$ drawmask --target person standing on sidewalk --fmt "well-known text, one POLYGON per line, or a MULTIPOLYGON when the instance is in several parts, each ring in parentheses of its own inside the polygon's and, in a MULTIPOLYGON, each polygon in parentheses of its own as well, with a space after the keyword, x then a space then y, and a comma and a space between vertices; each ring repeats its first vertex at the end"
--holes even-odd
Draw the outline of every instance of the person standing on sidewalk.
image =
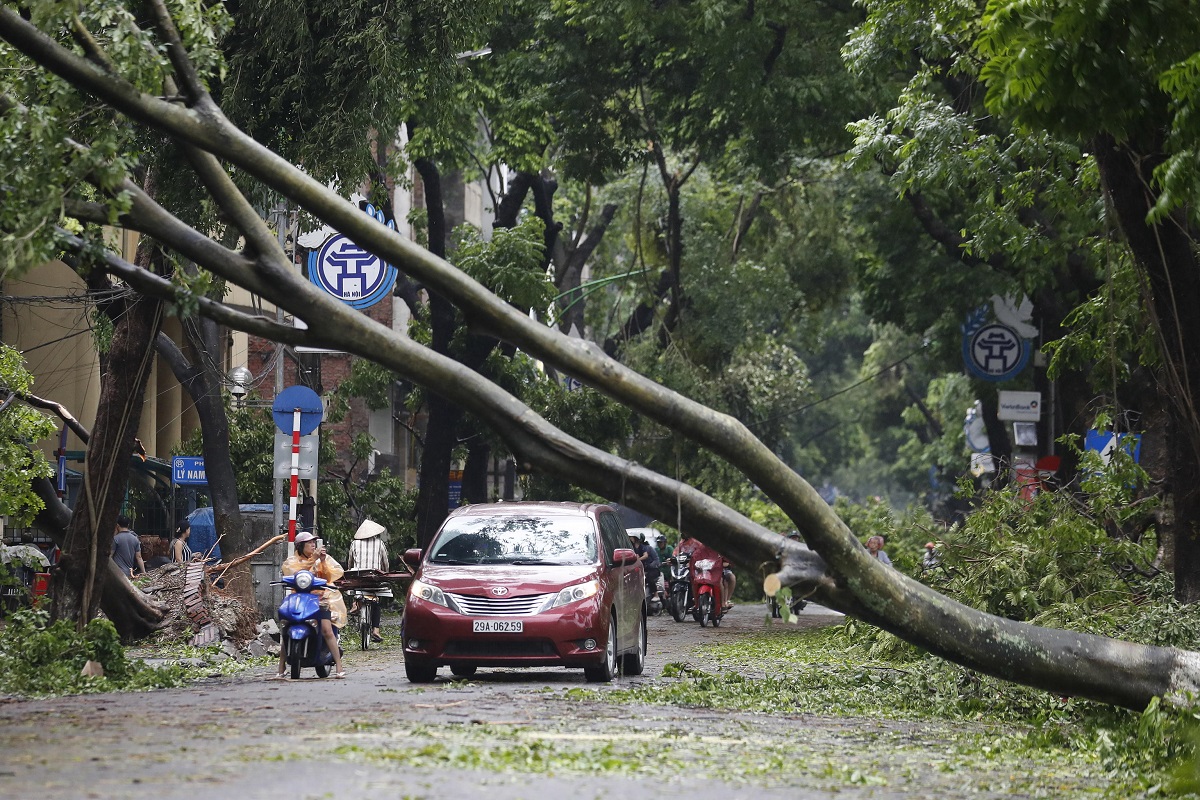
POLYGON ((131 521, 127 516, 122 515, 117 518, 115 534, 112 545, 111 556, 123 573, 129 577, 147 571, 142 556, 140 538, 130 529, 131 521))

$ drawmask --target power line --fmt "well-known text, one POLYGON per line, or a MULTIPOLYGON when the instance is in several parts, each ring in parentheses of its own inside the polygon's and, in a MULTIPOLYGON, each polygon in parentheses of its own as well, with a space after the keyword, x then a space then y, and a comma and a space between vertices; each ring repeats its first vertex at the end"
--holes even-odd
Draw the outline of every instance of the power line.
POLYGON ((867 383, 876 379, 924 350, 927 345, 923 343, 921 346, 899 359, 881 368, 874 373, 854 383, 828 395, 801 406, 772 415, 756 422, 747 424, 748 428, 753 429, 782 418, 800 413, 837 397, 867 383))

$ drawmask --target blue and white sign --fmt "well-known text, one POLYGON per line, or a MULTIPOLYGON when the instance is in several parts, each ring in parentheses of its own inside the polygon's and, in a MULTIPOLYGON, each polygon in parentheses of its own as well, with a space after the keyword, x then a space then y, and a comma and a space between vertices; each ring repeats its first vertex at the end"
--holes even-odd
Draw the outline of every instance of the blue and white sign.
MULTIPOLYGON (((395 267, 367 251, 339 232, 324 240, 322 245, 309 253, 308 270, 310 280, 323 290, 356 309, 364 309, 376 304, 391 293, 397 274, 395 267)), ((382 211, 367 202, 364 211, 392 229, 397 229, 394 220, 386 218, 382 211)))
POLYGON ((290 436, 293 432, 294 414, 296 410, 301 411, 299 432, 301 436, 307 436, 317 429, 323 419, 323 403, 315 391, 308 387, 300 385, 293 385, 282 390, 276 397, 272 405, 272 415, 278 430, 290 436))
POLYGON ((996 382, 1008 380, 1019 374, 1028 363, 1032 350, 1030 340, 1021 337, 1019 333, 1010 326, 990 320, 987 306, 983 306, 970 315, 963 327, 963 358, 968 371, 982 379, 996 382))
POLYGON ((204 457, 176 456, 172 458, 172 469, 173 483, 181 485, 198 485, 207 484, 204 457))
POLYGON ((1111 431, 1101 431, 1090 429, 1086 433, 1084 446, 1086 450, 1098 452, 1104 464, 1109 464, 1116 449, 1120 447, 1138 463, 1140 459, 1140 449, 1141 435, 1134 433, 1115 434, 1111 431))

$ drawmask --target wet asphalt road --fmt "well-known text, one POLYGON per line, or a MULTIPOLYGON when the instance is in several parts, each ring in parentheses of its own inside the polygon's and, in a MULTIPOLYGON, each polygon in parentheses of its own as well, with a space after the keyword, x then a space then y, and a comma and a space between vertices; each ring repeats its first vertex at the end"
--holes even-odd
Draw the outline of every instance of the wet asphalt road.
MULTIPOLYGON (((843 758, 881 744, 924 760, 921 748, 938 742, 938 730, 872 720, 740 713, 610 701, 611 689, 660 682, 664 663, 686 660, 704 669, 703 644, 763 631, 762 606, 738 606, 718 631, 660 617, 649 620, 650 646, 645 673, 581 695, 572 689, 596 689, 579 672, 561 669, 482 671, 470 682, 452 682, 445 667, 434 685, 421 687, 406 682, 397 644, 369 652, 347 651, 347 680, 269 681, 274 670, 258 670, 185 688, 144 693, 79 696, 43 701, 0 700, 0 798, 453 798, 486 795, 491 800, 526 798, 661 798, 665 792, 698 800, 979 796, 979 776, 921 777, 921 764, 896 764, 881 776, 847 771, 843 758), (796 752, 778 745, 803 742, 804 751, 796 752)), ((805 614, 802 625, 828 624, 837 618, 805 614)), ((1004 787, 1005 776, 989 775, 982 786, 1004 787)), ((1016 796, 1000 791, 983 791, 982 797, 1016 796)))

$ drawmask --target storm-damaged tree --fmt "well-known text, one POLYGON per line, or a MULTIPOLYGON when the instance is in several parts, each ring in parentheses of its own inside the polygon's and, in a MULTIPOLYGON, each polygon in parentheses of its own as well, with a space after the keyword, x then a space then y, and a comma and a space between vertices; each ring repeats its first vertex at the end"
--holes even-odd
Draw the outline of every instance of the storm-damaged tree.
MULTIPOLYGON (((16 156, 33 159, 34 178, 13 184, 11 197, 45 208, 64 208, 70 217, 88 225, 116 222, 154 237, 162 246, 285 308, 310 326, 302 331, 186 293, 178 284, 109 253, 93 261, 146 296, 195 303, 198 312, 230 326, 286 342, 332 347, 364 356, 454 400, 492 426, 526 467, 554 472, 601 495, 625 497, 631 506, 667 519, 673 516, 748 569, 772 563, 780 582, 889 631, 933 653, 987 673, 1059 693, 1140 709, 1160 695, 1175 700, 1200 688, 1200 654, 1042 628, 991 616, 957 603, 875 561, 817 493, 735 420, 668 391, 611 360, 591 346, 527 318, 458 270, 370 218, 326 186, 233 127, 205 88, 204 75, 217 64, 204 58, 210 35, 197 5, 177 15, 183 36, 162 2, 150 2, 153 34, 127 28, 119 36, 93 19, 109 47, 154 54, 138 71, 123 62, 119 69, 94 37, 75 34, 85 45, 73 44, 68 32, 79 18, 37 19, 53 36, 9 7, 0 8, 0 37, 17 50, 0 53, 28 82, 8 81, 3 90, 10 95, 0 128, 6 145, 0 161, 11 175, 16 156), (228 175, 225 163, 256 179, 453 301, 474 325, 552 364, 724 457, 781 507, 814 550, 810 551, 756 525, 694 489, 567 437, 479 375, 333 300, 295 274, 273 235, 228 175), (121 173, 128 168, 116 152, 97 155, 88 141, 67 140, 55 107, 43 101, 66 94, 82 105, 94 98, 95 111, 171 138, 186 155, 199 180, 246 243, 240 251, 231 250, 178 220, 121 173), (110 167, 102 180, 88 167, 78 181, 45 181, 72 168, 81 148, 110 167), (175 92, 162 93, 166 75, 179 82, 175 92), (151 45, 129 48, 129 39, 151 45)), ((6 234, 20 221, 25 258, 44 258, 59 248, 78 253, 96 247, 90 228, 83 237, 58 226, 31 224, 29 217, 7 214, 6 234)))
MULTIPOLYGON (((162 327, 165 310, 163 300, 148 295, 117 291, 104 271, 89 266, 95 249, 84 249, 64 259, 86 277, 89 293, 99 298, 98 307, 111 326, 111 339, 100 352, 100 395, 95 424, 87 441, 80 497, 60 542, 61 554, 51 579, 52 615, 75 620, 80 629, 103 607, 118 629, 128 635, 148 633, 161 619, 164 613, 139 592, 122 591, 127 582, 109 557, 118 515, 123 504, 146 387, 153 368, 154 343, 162 327), (115 582, 123 588, 105 591, 105 584, 115 582)), ((151 238, 143 238, 138 245, 136 264, 150 274, 163 275, 165 262, 160 248, 151 238)), ((153 191, 153 176, 145 176, 142 189, 153 191)), ((48 504, 46 511, 53 515, 57 505, 48 504)))

